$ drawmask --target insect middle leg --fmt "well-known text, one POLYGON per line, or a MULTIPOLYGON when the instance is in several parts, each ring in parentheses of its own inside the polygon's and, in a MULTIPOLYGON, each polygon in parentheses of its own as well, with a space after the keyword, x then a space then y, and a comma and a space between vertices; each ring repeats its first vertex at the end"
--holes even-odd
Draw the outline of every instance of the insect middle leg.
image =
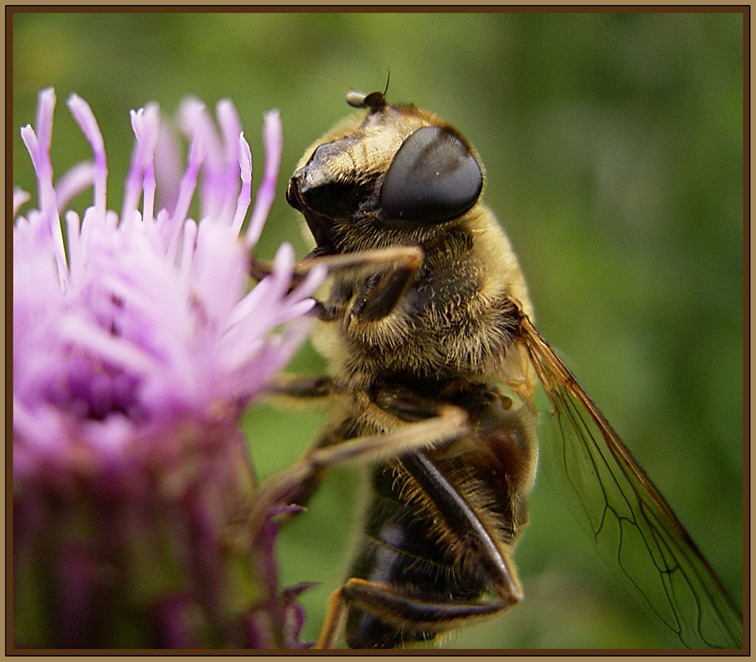
MULTIPOLYGON (((455 405, 417 397, 404 389, 388 387, 378 391, 365 406, 372 409, 391 432, 359 436, 333 443, 326 437, 308 451, 296 462, 264 482, 250 513, 250 522, 264 521, 264 515, 275 503, 290 502, 301 503, 308 495, 308 486, 330 467, 346 463, 364 464, 380 464, 403 454, 453 441, 468 432, 468 413, 455 405)), ((338 391, 339 387, 327 378, 288 378, 273 389, 280 397, 317 398, 338 391)), ((360 393, 354 397, 369 399, 368 394, 360 393)))

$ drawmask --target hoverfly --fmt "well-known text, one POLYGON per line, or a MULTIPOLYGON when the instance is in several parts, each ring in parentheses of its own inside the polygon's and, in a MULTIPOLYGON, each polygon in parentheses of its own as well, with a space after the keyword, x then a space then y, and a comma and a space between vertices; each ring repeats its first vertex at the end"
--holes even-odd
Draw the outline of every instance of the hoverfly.
MULTIPOLYGON (((532 323, 532 308, 519 262, 494 214, 482 202, 484 172, 479 156, 458 130, 434 114, 409 105, 389 105, 381 91, 366 95, 352 92, 346 100, 362 111, 342 122, 308 148, 288 184, 287 201, 302 214, 316 247, 298 266, 302 275, 318 263, 328 266, 332 283, 316 310, 320 323, 313 342, 331 364, 327 378, 288 378, 278 387, 281 394, 309 398, 329 397, 335 414, 312 448, 296 464, 267 482, 265 503, 282 498, 304 503, 329 467, 353 460, 369 466, 372 495, 357 552, 345 584, 333 592, 318 647, 333 648, 344 638, 351 648, 396 648, 433 640, 465 623, 498 615, 517 603, 524 594, 511 554, 528 521, 528 501, 535 477, 538 450, 534 396, 538 381, 551 401, 559 431, 557 453, 572 484, 580 490, 592 533, 631 584, 686 647, 694 648, 738 648, 742 641, 742 617, 723 585, 667 503, 593 401, 532 323)), ((252 269, 262 276, 267 268, 256 260, 252 269)))

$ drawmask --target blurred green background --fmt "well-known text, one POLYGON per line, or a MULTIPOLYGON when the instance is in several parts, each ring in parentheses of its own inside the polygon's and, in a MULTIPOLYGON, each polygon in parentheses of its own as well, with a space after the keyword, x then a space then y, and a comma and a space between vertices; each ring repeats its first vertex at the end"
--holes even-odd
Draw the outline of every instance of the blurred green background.
MULTIPOLYGON (((734 595, 742 603, 743 531, 743 15, 736 13, 56 13, 13 14, 13 126, 33 121, 38 90, 52 84, 60 97, 52 152, 57 174, 87 155, 87 147, 62 102, 73 91, 88 99, 101 124, 109 156, 111 206, 117 210, 132 143, 128 111, 154 99, 170 114, 185 95, 196 95, 211 105, 226 96, 236 103, 258 164, 262 163, 261 113, 276 106, 282 113, 285 137, 280 191, 259 250, 268 257, 282 240, 292 241, 302 257, 306 250, 293 212, 284 203, 285 183, 306 146, 349 111, 343 99, 350 86, 368 92, 383 88, 390 69, 389 101, 408 101, 435 111, 456 125, 478 149, 487 168, 487 199, 509 234, 529 281, 540 330, 556 346, 663 492, 734 595)), ((532 498, 531 525, 516 552, 527 600, 497 620, 465 628, 451 643, 456 647, 513 648, 665 647, 676 644, 624 592, 565 509, 562 498, 544 472, 532 498)), ((335 470, 306 513, 285 529, 279 546, 283 582, 321 581, 303 597, 309 614, 305 637, 316 637, 328 595, 344 578, 363 486, 354 470, 335 470)), ((254 457, 262 475, 291 463, 316 434, 321 416, 258 407, 248 415, 254 457)), ((13 131, 14 183, 34 191, 32 171, 17 132, 13 131)), ((307 347, 295 358, 292 371, 320 372, 324 364, 307 347)))

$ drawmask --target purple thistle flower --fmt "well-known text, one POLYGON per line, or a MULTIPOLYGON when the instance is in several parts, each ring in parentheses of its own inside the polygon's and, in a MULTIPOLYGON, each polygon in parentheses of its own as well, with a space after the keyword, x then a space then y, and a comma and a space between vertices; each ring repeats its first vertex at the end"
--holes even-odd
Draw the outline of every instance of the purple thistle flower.
POLYGON ((38 207, 17 215, 30 196, 21 190, 14 193, 13 414, 15 641, 21 647, 247 647, 263 639, 269 647, 296 647, 301 614, 291 591, 279 591, 275 578, 272 523, 245 535, 228 535, 254 497, 255 475, 238 422, 242 409, 264 390, 308 333, 304 315, 314 303, 308 298, 324 274, 314 270, 292 291, 294 256, 290 245, 280 246, 272 274, 248 290, 249 255, 261 233, 272 201, 282 146, 278 113, 267 113, 264 122, 266 168, 249 225, 241 231, 251 200, 252 159, 233 104, 223 100, 217 107, 218 132, 203 104, 191 99, 180 107, 180 123, 190 142, 184 174, 173 160, 173 143, 155 104, 130 114, 136 140, 120 215, 107 207, 107 165, 103 138, 89 105, 74 94, 67 104, 93 151, 93 162, 76 165, 54 185, 50 153, 55 95, 51 88, 41 92, 36 125, 21 130, 38 178, 38 207), (82 216, 65 209, 70 199, 92 186, 94 203, 82 216), (275 615, 264 634, 249 625, 265 609, 275 615), (193 203, 199 211, 199 222, 187 217, 193 203))

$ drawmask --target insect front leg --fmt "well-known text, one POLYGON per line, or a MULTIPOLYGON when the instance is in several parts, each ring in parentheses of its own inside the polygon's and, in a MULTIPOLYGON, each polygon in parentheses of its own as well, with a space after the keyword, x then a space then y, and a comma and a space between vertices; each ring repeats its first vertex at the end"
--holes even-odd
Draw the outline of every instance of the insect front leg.
MULTIPOLYGON (((317 265, 324 265, 331 274, 337 273, 355 276, 369 276, 380 270, 394 265, 415 272, 422 262, 424 253, 420 246, 403 246, 362 251, 351 253, 324 255, 314 251, 295 266, 294 273, 295 285, 312 269, 317 265)), ((252 255, 249 271, 252 278, 258 281, 272 274, 274 270, 273 262, 252 255)))
MULTIPOLYGON (((330 255, 321 255, 316 252, 305 258, 296 266, 292 280, 292 290, 310 270, 319 265, 324 266, 331 275, 348 276, 354 278, 362 278, 368 285, 360 300, 353 308, 351 313, 367 321, 379 319, 390 313, 403 293, 414 278, 423 260, 423 250, 418 246, 406 246, 362 251, 353 253, 330 255)), ((343 306, 318 301, 312 313, 323 321, 332 321, 341 317, 344 313, 343 306)), ((250 270, 252 278, 259 281, 273 272, 273 263, 252 255, 250 270)))
POLYGON ((278 375, 268 391, 267 397, 274 402, 289 406, 318 404, 322 401, 326 401, 339 390, 331 378, 325 375, 310 376, 306 375, 292 375, 284 373, 278 375))

